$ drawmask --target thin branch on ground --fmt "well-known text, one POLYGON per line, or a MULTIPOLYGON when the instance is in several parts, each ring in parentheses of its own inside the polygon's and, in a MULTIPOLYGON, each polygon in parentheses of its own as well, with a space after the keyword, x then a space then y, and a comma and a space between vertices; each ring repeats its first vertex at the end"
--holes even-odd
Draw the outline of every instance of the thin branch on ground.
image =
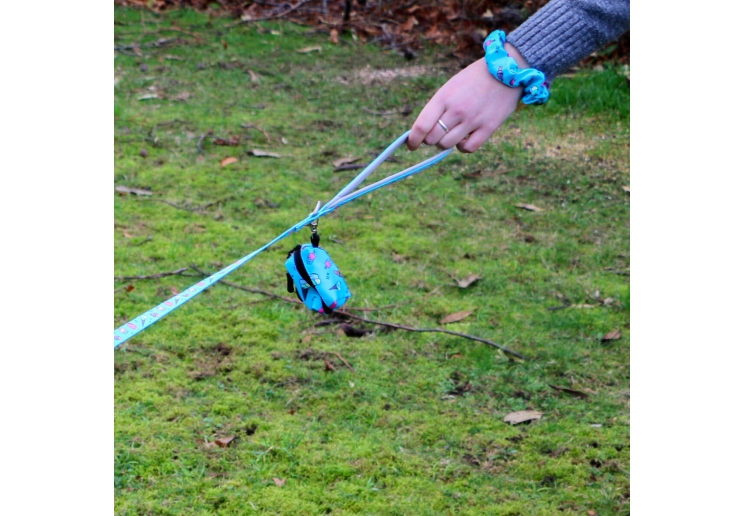
MULTIPOLYGON (((219 280, 219 283, 235 288, 249 292, 264 295, 272 298, 279 299, 287 302, 294 303, 300 303, 299 299, 295 299, 278 295, 270 292, 258 289, 247 287, 223 280, 219 280)), ((201 269, 194 264, 190 264, 191 268, 200 274, 206 277, 211 276, 211 274, 201 269)))
POLYGON ((252 124, 247 124, 243 123, 242 125, 241 123, 241 127, 245 129, 253 129, 258 131, 264 135, 267 140, 268 143, 271 143, 271 140, 268 134, 263 130, 257 126, 256 126, 252 124))
POLYGON ((188 267, 184 267, 178 269, 174 271, 166 272, 159 273, 151 275, 133 276, 123 276, 115 277, 114 280, 120 282, 120 281, 143 280, 157 279, 169 276, 176 275, 183 275, 183 271, 184 272, 190 269, 188 267))
POLYGON ((137 247, 142 245, 148 242, 153 240, 153 236, 151 235, 150 235, 138 243, 133 243, 129 245, 132 247, 137 247))
MULTIPOLYGON (((497 348, 520 359, 527 360, 525 356, 508 348, 490 340, 471 335, 440 328, 415 328, 407 326, 371 320, 355 315, 343 310, 338 310, 333 313, 366 323, 414 332, 433 332, 449 334, 463 338, 484 343, 497 348)), ((220 280, 220 283, 249 292, 263 295, 282 300, 296 304, 301 302, 298 300, 282 296, 258 289, 254 289, 222 280, 220 280)), ((205 276, 211 276, 205 271, 201 270, 198 266, 191 264, 191 268, 197 272, 205 276)))
POLYGON ((303 5, 309 2, 311 0, 299 0, 298 3, 283 11, 274 15, 259 18, 242 20, 229 24, 225 25, 224 28, 229 28, 246 23, 249 23, 274 19, 279 18, 297 9, 303 5))
POLYGON ((132 50, 136 48, 143 48, 154 47, 159 48, 174 42, 178 40, 178 38, 162 38, 154 42, 141 44, 135 43, 117 46, 115 46, 115 51, 127 51, 132 50))
MULTIPOLYGON (((404 302, 378 307, 365 308, 357 307, 346 307, 345 310, 351 310, 364 312, 368 312, 379 311, 385 309, 389 309, 401 306, 410 304, 410 300, 406 302, 404 302)), ((440 287, 436 287, 436 288, 422 296, 419 300, 423 300, 439 291, 440 287)))
POLYGON ((212 131, 209 131, 206 133, 201 134, 198 140, 197 145, 198 154, 203 155, 203 151, 202 144, 204 139, 207 135, 212 134, 212 131))
POLYGON ((162 199, 140 198, 137 200, 144 201, 159 202, 173 207, 182 210, 195 213, 202 212, 213 205, 222 203, 232 199, 236 196, 232 195, 224 198, 209 202, 205 204, 192 207, 185 205, 179 205, 175 203, 162 199))
POLYGON ((440 328, 417 328, 379 321, 371 320, 358 316, 342 310, 337 310, 333 314, 340 314, 359 321, 382 326, 414 332, 432 332, 448 334, 484 343, 502 350, 503 351, 521 359, 528 360, 525 356, 506 347, 492 341, 486 339, 471 335, 440 328))
POLYGON ((356 371, 353 366, 350 365, 340 354, 336 352, 332 352, 332 354, 336 355, 349 369, 355 372, 357 372, 356 371))

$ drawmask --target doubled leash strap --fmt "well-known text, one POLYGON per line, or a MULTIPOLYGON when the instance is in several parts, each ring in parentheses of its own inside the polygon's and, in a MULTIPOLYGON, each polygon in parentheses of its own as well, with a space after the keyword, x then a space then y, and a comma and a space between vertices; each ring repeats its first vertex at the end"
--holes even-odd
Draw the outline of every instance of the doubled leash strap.
POLYGON ((283 239, 309 225, 317 225, 318 219, 332 212, 339 207, 380 188, 396 182, 419 172, 437 163, 446 157, 454 149, 448 149, 418 164, 358 190, 354 191, 367 177, 399 147, 405 142, 410 132, 410 130, 399 137, 332 199, 322 207, 318 207, 307 217, 282 233, 267 244, 196 284, 115 329, 114 334, 114 349, 129 339, 175 310, 252 259, 257 255, 283 239))

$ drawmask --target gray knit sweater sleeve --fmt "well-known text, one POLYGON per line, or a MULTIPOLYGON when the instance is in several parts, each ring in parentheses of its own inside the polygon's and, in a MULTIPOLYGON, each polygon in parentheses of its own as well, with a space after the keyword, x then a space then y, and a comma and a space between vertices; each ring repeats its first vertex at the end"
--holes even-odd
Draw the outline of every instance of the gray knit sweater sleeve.
POLYGON ((506 37, 508 42, 517 49, 531 66, 545 73, 547 81, 551 81, 559 74, 618 37, 628 30, 630 25, 630 0, 552 0, 506 37))

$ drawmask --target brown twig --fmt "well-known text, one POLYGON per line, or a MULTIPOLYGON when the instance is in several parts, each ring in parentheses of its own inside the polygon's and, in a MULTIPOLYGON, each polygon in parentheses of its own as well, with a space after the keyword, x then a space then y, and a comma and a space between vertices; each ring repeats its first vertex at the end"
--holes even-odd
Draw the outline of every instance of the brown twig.
MULTIPOLYGON (((355 315, 343 310, 338 310, 333 313, 353 319, 371 324, 414 332, 435 332, 448 334, 484 343, 502 350, 503 351, 521 359, 527 360, 525 356, 506 347, 492 341, 479 337, 440 328, 415 328, 397 324, 371 320, 355 315)), ((301 303, 298 300, 282 296, 258 289, 253 289, 222 280, 220 280, 220 283, 249 292, 263 295, 293 303, 301 303)), ((191 263, 191 268, 197 272, 205 276, 211 275, 197 266, 191 263)))
POLYGON ((277 14, 260 18, 242 20, 229 24, 225 25, 224 28, 230 28, 241 24, 269 20, 279 18, 297 9, 311 0, 299 0, 298 3, 282 12, 277 14))
MULTIPOLYGON (((258 289, 254 289, 223 280, 219 280, 219 282, 228 286, 249 292, 264 295, 272 298, 279 299, 288 302, 293 303, 297 303, 301 302, 297 299, 281 296, 273 293, 258 289)), ((190 264, 191 268, 200 274, 206 277, 210 276, 211 274, 205 271, 204 271, 194 264, 190 264)))
POLYGON ((335 355, 351 370, 355 372, 357 372, 356 371, 353 366, 350 365, 340 354, 336 352, 331 352, 335 355))
POLYGON ((207 135, 211 133, 211 131, 209 131, 209 132, 201 134, 198 141, 197 146, 198 154, 202 155, 203 154, 203 150, 202 145, 204 139, 207 135))
POLYGON ((142 198, 138 200, 147 201, 158 202, 163 203, 178 209, 190 212, 201 212, 214 205, 233 199, 236 196, 232 195, 224 198, 209 202, 203 205, 192 207, 187 206, 183 205, 179 205, 169 201, 160 199, 142 198))
MULTIPOLYGON (((346 307, 345 310, 351 310, 364 312, 368 312, 379 311, 384 309, 388 309, 409 304, 411 302, 403 302, 401 303, 387 305, 380 307, 365 308, 351 307, 346 307)), ((437 287, 423 296, 418 300, 423 300, 439 291, 441 287, 437 287)))
POLYGON ((139 242, 135 244, 135 243, 130 244, 131 247, 137 247, 142 245, 148 242, 153 240, 153 236, 151 235, 148 236, 148 237, 139 242))
POLYGON ((142 280, 157 279, 168 276, 177 275, 182 275, 182 273, 188 270, 188 267, 184 267, 174 271, 168 272, 159 273, 151 275, 133 276, 123 276, 115 277, 113 281, 119 281, 142 280))
POLYGON ((242 122, 241 127, 245 129, 253 129, 258 131, 264 135, 267 140, 268 143, 271 143, 271 140, 269 136, 265 131, 258 127, 252 124, 247 124, 243 123, 242 122))
POLYGON ((449 334, 484 343, 500 349, 505 352, 524 360, 527 360, 525 356, 506 347, 486 339, 471 335, 440 328, 417 328, 379 321, 370 320, 350 313, 342 310, 336 310, 334 314, 340 314, 359 321, 382 326, 414 332, 433 332, 449 334))

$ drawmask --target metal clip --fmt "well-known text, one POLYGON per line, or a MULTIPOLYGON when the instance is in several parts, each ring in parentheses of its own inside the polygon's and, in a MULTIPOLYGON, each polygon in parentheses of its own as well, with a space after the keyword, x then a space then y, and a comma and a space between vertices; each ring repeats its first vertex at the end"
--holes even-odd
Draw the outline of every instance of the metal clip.
MULTIPOLYGON (((318 247, 320 240, 320 238, 317 232, 318 220, 317 219, 310 223, 311 229, 311 242, 314 247, 318 247)), ((321 206, 321 201, 318 201, 315 208, 310 215, 316 214, 319 210, 321 206)))
MULTIPOLYGON (((313 234, 317 234, 318 219, 316 219, 316 220, 310 223, 311 229, 313 234)), ((310 215, 312 215, 316 214, 319 210, 321 206, 321 201, 317 201, 317 203, 314 210, 312 211, 310 215)))

